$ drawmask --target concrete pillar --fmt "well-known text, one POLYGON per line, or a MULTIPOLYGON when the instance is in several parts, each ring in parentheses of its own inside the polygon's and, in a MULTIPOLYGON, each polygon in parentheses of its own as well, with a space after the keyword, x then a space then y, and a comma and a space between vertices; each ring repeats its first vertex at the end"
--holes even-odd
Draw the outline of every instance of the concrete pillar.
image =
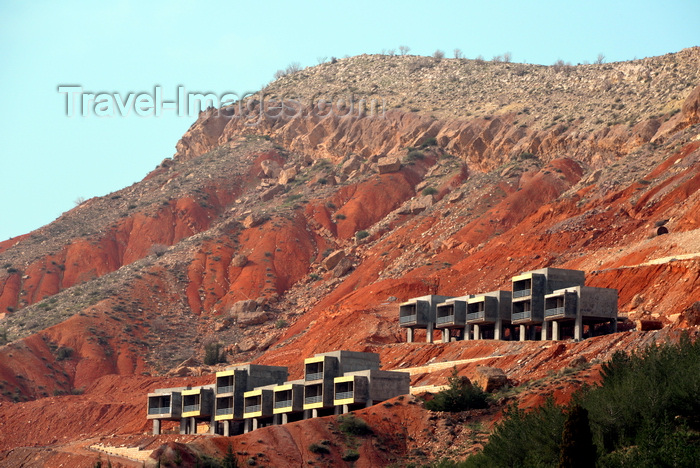
POLYGON ((190 417, 189 420, 189 429, 188 433, 191 434, 196 434, 197 432, 197 428, 196 421, 194 417, 190 417))
POLYGON ((287 413, 283 413, 282 415, 281 413, 281 424, 283 424, 283 425, 288 423, 288 415, 287 413))
POLYGON ((616 333, 617 332, 617 328, 618 322, 617 318, 613 318, 612 321, 612 333, 616 333))
POLYGON ((519 341, 525 341, 526 339, 526 326, 524 325, 519 325, 519 332, 520 338, 519 336, 519 341))
POLYGON ((345 404, 343 404, 341 408, 340 408, 342 412, 339 414, 345 414, 349 412, 349 405, 345 404))
POLYGON ((228 437, 229 437, 231 433, 230 428, 231 428, 230 421, 226 420, 224 420, 223 422, 222 420, 223 426, 223 436, 228 437))
POLYGON ((312 409, 311 412, 311 418, 317 418, 318 416, 318 409, 312 409))
POLYGON ((434 325, 431 321, 427 324, 426 337, 426 342, 429 343, 433 343, 433 331, 434 325))
POLYGON ((180 434, 186 434, 187 432, 187 420, 186 418, 182 418, 180 421, 180 434))
POLYGON ((161 431, 161 420, 159 419, 154 419, 153 422, 153 435, 160 435, 161 431))
POLYGON ((575 320, 574 333, 574 339, 577 340, 582 340, 583 330, 582 316, 578 313, 575 320))
POLYGON ((482 338, 481 328, 479 324, 475 324, 473 327, 474 333, 474 339, 477 340, 481 340, 482 338))
POLYGON ((550 322, 546 321, 545 320, 542 324, 541 331, 541 341, 545 341, 548 339, 549 325, 550 322))
POLYGON ((471 339, 470 334, 471 336, 471 331, 472 327, 471 324, 466 324, 464 328, 464 340, 467 341, 471 339))
POLYGON ((449 328, 446 328, 442 329, 442 342, 444 343, 448 343, 450 340, 450 330, 449 328))
POLYGON ((494 340, 501 340, 502 338, 502 320, 499 316, 499 319, 498 317, 494 326, 494 340))
POLYGON ((552 340, 556 341, 561 340, 559 322, 557 321, 553 321, 552 324, 552 340))
POLYGON ((216 432, 216 425, 217 423, 215 419, 215 414, 212 414, 210 418, 209 433, 210 434, 215 434, 216 432))
POLYGON ((252 430, 257 430, 259 426, 259 422, 258 418, 252 418, 252 430))
POLYGON ((413 343, 414 341, 414 330, 412 327, 408 327, 407 330, 407 343, 413 343))
POLYGON ((313 412, 310 410, 304 410, 303 413, 303 418, 304 420, 309 419, 312 417, 311 413, 313 412))

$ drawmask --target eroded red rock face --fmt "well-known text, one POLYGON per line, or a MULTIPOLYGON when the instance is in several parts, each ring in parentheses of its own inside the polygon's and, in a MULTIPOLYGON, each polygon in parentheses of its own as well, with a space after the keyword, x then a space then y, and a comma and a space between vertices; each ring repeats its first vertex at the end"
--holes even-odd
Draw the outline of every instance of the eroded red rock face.
MULTIPOLYGON (((181 139, 175 161, 165 162, 134 187, 81 205, 42 230, 0 243, 0 305, 8 331, 23 337, 0 348, 0 428, 12 437, 2 439, 1 452, 20 445, 45 446, 117 434, 127 436, 148 431, 143 413, 146 391, 173 384, 210 383, 211 376, 168 381, 147 375, 164 373, 188 357, 202 358, 205 343, 222 341, 230 363, 250 361, 289 366, 292 379, 300 377, 303 359, 315 353, 343 349, 379 352, 385 369, 410 369, 413 386, 442 384, 452 368, 424 368, 428 363, 455 362, 461 374, 471 376, 478 364, 499 367, 516 383, 543 377, 570 364, 575 358, 606 359, 613 351, 638 349, 655 338, 668 339, 678 329, 695 329, 700 283, 700 142, 696 138, 698 87, 671 120, 654 119, 631 126, 615 125, 584 134, 560 125, 537 131, 515 125, 511 114, 467 121, 441 121, 414 113, 389 112, 385 119, 300 119, 288 122, 266 121, 255 130, 274 139, 248 136, 238 122, 202 116, 181 139), (619 311, 631 320, 657 320, 665 326, 660 332, 623 332, 578 343, 520 343, 506 342, 407 344, 397 319, 397 303, 426 294, 460 295, 510 288, 510 278, 520 272, 548 266, 585 270, 588 285, 619 289, 619 311), (400 169, 384 174, 375 169, 379 155, 395 155, 403 161, 400 169), (323 259, 335 250, 344 250, 344 269, 324 268, 323 259), (405 146, 416 146, 433 137, 437 144, 423 149, 420 157, 409 158, 405 146), (282 181, 268 169, 273 166, 296 174, 282 181), (341 163, 353 152, 358 166, 345 172, 341 163), (23 439, 13 434, 27 433, 27 420, 42 426, 23 439), (231 313, 241 301, 249 301, 248 315, 231 313), (81 426, 63 421, 60 410, 79 418, 81 426)), ((264 446, 307 447, 313 437, 334 437, 327 419, 269 429, 240 439, 264 452, 264 446)), ((368 410, 362 413, 379 431, 398 431, 392 413, 403 417, 414 439, 430 424, 419 406, 401 404, 390 410, 368 410)), ((359 451, 365 467, 389 463, 382 451, 363 445, 359 451)), ((280 450, 265 452, 271 464, 297 463, 300 457, 280 450)), ((552 391, 559 401, 565 401, 573 387, 566 383, 552 391)), ((524 408, 541 402, 541 395, 530 392, 520 401, 524 408)), ((395 440, 396 453, 405 454, 418 447, 395 440)), ((73 452, 81 464, 90 458, 73 452)))

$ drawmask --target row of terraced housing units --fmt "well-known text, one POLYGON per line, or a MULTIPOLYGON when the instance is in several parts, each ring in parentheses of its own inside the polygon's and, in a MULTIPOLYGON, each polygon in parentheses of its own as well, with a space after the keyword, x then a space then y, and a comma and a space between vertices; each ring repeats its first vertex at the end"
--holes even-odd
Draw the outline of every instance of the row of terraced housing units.
POLYGON ((342 414, 353 410, 370 406, 391 398, 410 393, 410 376, 407 372, 386 371, 380 370, 379 355, 375 353, 355 352, 343 350, 318 354, 304 360, 304 379, 287 381, 288 371, 286 367, 247 364, 217 372, 215 384, 201 386, 158 389, 148 395, 147 418, 153 421, 153 434, 161 434, 161 422, 165 420, 180 421, 180 434, 196 434, 199 424, 209 425, 207 432, 227 436, 240 434, 265 426, 282 424, 303 419, 334 414, 342 414))
POLYGON ((512 291, 496 291, 458 297, 431 295, 414 298, 400 305, 399 312, 400 326, 407 329, 407 342, 413 342, 415 329, 426 329, 426 341, 433 343, 433 332, 435 328, 442 330, 442 342, 461 340, 492 338, 498 340, 515 338, 518 327, 520 341, 540 339, 545 340, 559 340, 563 337, 572 337, 577 341, 589 336, 617 331, 617 311, 618 295, 616 289, 584 286, 585 275, 583 271, 553 268, 544 268, 523 273, 512 278, 512 291))

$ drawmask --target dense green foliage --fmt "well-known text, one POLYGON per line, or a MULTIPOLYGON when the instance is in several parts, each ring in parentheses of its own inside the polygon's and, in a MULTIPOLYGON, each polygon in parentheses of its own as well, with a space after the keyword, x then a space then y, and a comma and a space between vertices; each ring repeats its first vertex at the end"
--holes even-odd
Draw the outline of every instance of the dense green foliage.
POLYGON ((452 374, 448 379, 448 388, 436 394, 433 399, 425 403, 425 407, 432 411, 437 411, 458 412, 467 410, 487 407, 487 394, 481 390, 478 386, 470 384, 469 380, 457 374, 456 368, 453 368, 452 374))
POLYGON ((514 407, 506 409, 504 418, 495 429, 482 453, 471 457, 461 464, 450 465, 448 461, 441 466, 478 467, 528 467, 585 466, 645 468, 650 467, 693 467, 700 458, 700 342, 692 342, 686 335, 676 344, 654 345, 640 352, 629 355, 618 352, 602 368, 602 381, 600 385, 584 389, 575 395, 568 407, 558 406, 550 399, 543 406, 527 413, 514 407), (590 456, 597 455, 597 462, 589 458, 584 459, 586 450, 590 456))
POLYGON ((360 436, 372 434, 372 430, 366 422, 362 419, 357 417, 352 414, 347 415, 338 417, 339 427, 340 431, 348 435, 355 435, 360 436))

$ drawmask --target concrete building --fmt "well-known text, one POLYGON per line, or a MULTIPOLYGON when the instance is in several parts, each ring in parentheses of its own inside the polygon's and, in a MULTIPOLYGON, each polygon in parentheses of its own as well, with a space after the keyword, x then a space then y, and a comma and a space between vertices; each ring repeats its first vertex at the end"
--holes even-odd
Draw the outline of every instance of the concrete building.
POLYGON ((304 407, 304 379, 292 381, 273 387, 273 424, 285 424, 289 422, 297 421, 303 419, 304 407))
POLYGON ((216 411, 215 420, 219 427, 217 432, 226 436, 243 433, 244 407, 245 393, 263 386, 283 383, 287 380, 288 372, 287 367, 256 365, 247 365, 229 368, 216 374, 216 411))
POLYGON ((346 413, 353 410, 368 407, 396 396, 410 393, 410 374, 406 372, 386 371, 370 369, 345 373, 345 375, 334 378, 334 406, 341 409, 340 413, 346 413))
POLYGON ((379 370, 380 364, 379 355, 375 353, 354 352, 345 350, 318 354, 313 357, 304 360, 304 418, 315 417, 333 414, 335 410, 334 397, 334 379, 346 373, 363 370, 379 370))
POLYGON ((436 328, 442 329, 442 343, 451 342, 453 334, 455 340, 469 340, 466 318, 467 299, 471 297, 471 295, 451 298, 441 303, 437 304, 436 309, 436 328))
POLYGON ((182 402, 181 391, 187 387, 172 388, 156 389, 154 392, 147 395, 147 419, 153 420, 153 434, 158 436, 161 432, 161 421, 166 420, 180 420, 182 411, 182 402))
POLYGON ((408 300, 400 305, 399 312, 399 318, 400 326, 407 329, 407 342, 414 342, 414 329, 426 329, 426 342, 433 343, 433 330, 435 326, 436 318, 436 309, 438 304, 442 303, 451 298, 450 296, 432 295, 427 295, 408 300))
POLYGON ((510 326, 511 320, 512 295, 511 291, 494 291, 475 295, 467 300, 466 322, 465 336, 468 340, 472 326, 473 328, 473 336, 475 340, 483 339, 486 332, 494 339, 499 340, 503 339, 504 333, 504 326, 510 326))
POLYGON ((545 295, 550 294, 559 289, 576 286, 584 286, 585 276, 583 271, 552 268, 544 268, 520 274, 512 278, 512 298, 511 323, 520 327, 520 341, 527 339, 536 339, 537 327, 542 325, 544 321, 545 295))
POLYGON ((207 422, 209 425, 209 433, 214 433, 215 426, 214 411, 214 385, 207 385, 185 389, 181 391, 182 403, 182 409, 180 423, 180 434, 197 434, 197 422, 207 422))
POLYGON ((560 340, 564 327, 573 325, 573 338, 577 340, 583 339, 584 325, 587 325, 592 336, 595 325, 605 323, 610 324, 610 331, 615 332, 617 328, 617 313, 618 293, 616 289, 588 287, 584 286, 576 286, 556 290, 549 294, 545 295, 545 313, 542 331, 542 340, 547 340, 549 333, 549 328, 551 323, 551 340, 560 340))
POLYGON ((244 393, 244 432, 248 432, 259 428, 268 426, 273 424, 273 409, 274 405, 273 398, 273 390, 276 385, 259 387, 244 393))

